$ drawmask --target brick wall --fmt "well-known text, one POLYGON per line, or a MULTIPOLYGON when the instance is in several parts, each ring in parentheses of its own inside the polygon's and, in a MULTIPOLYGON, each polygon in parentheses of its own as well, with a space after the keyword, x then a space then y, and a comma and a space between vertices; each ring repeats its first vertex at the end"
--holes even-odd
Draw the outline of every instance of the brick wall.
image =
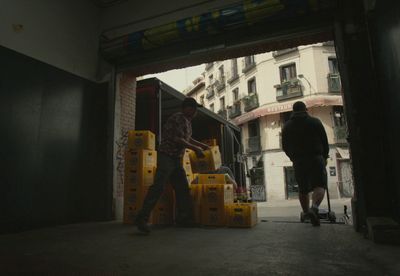
POLYGON ((129 130, 135 129, 135 118, 136 96, 136 76, 129 73, 122 73, 117 76, 116 87, 115 126, 115 141, 114 154, 115 158, 114 167, 114 212, 116 220, 122 220, 123 212, 123 198, 124 176, 124 155, 127 144, 127 134, 129 130))

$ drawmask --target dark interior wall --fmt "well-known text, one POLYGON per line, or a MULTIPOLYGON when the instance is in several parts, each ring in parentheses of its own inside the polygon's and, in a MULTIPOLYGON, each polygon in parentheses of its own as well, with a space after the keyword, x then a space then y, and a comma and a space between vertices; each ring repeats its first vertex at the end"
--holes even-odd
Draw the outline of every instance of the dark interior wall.
POLYGON ((395 211, 395 215, 400 222, 400 174, 397 172, 400 167, 400 103, 400 2, 397 0, 390 0, 388 1, 377 1, 375 10, 370 13, 370 27, 374 58, 376 66, 380 93, 382 97, 384 106, 384 124, 385 154, 387 158, 387 171, 390 181, 390 187, 388 191, 388 196, 392 197, 391 200, 395 211))
POLYGON ((0 46, 0 124, 1 128, 0 145, 0 232, 18 231, 31 228, 58 224, 107 219, 111 209, 106 176, 106 153, 107 84, 97 84, 83 79, 0 46))

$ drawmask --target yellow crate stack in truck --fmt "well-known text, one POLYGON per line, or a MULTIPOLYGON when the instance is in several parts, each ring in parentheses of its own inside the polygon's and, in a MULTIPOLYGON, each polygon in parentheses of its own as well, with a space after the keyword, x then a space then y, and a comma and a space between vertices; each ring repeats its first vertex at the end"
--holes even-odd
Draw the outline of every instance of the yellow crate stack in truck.
POLYGON ((124 191, 124 216, 123 221, 127 224, 133 224, 135 220, 138 211, 141 207, 149 186, 153 185, 157 161, 157 153, 155 150, 155 135, 149 131, 135 131, 133 130, 128 132, 128 148, 125 154, 125 168, 124 191))

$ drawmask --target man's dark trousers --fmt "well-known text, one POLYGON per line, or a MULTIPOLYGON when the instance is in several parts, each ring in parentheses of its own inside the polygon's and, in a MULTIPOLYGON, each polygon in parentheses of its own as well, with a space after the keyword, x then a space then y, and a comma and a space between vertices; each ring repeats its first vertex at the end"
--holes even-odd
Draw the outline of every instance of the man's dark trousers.
POLYGON ((182 165, 182 161, 180 157, 172 157, 160 152, 158 154, 156 175, 152 186, 150 186, 141 210, 139 211, 137 219, 140 220, 148 221, 151 213, 165 188, 169 180, 175 191, 175 195, 178 214, 175 222, 180 223, 193 222, 193 206, 185 171, 182 165))

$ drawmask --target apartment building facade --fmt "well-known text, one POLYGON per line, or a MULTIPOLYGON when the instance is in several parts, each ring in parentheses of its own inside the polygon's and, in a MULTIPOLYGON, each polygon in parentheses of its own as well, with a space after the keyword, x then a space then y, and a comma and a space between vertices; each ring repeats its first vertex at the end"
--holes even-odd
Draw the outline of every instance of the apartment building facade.
POLYGON ((248 185, 252 192, 254 198, 259 201, 297 198, 298 189, 294 176, 294 171, 291 162, 282 150, 281 139, 281 131, 284 124, 290 117, 293 103, 300 100, 305 102, 311 115, 319 118, 322 122, 327 133, 330 146, 330 155, 327 166, 329 190, 332 198, 352 196, 352 180, 348 147, 346 139, 347 133, 342 100, 340 79, 334 46, 332 42, 327 42, 235 59, 214 62, 206 64, 204 72, 191 89, 186 92, 212 111, 240 126, 242 130, 242 138, 243 152, 247 158, 247 162, 251 176, 248 180, 248 185))

